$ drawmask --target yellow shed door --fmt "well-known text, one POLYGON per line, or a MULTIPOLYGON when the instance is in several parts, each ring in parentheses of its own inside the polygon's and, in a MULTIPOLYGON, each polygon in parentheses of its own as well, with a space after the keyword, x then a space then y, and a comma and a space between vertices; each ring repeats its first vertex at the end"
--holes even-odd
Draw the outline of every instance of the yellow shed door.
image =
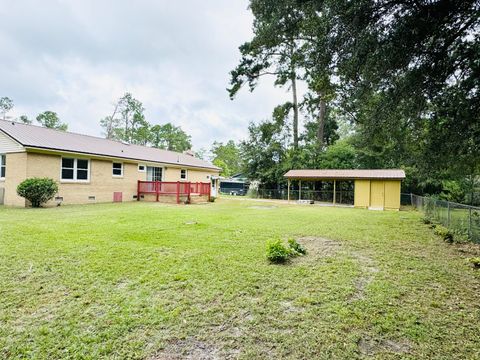
POLYGON ((396 180, 392 180, 390 181, 385 181, 385 207, 386 209, 395 210, 399 210, 400 206, 400 181, 396 180))
POLYGON ((373 208, 383 209, 384 208, 385 198, 384 194, 385 192, 385 186, 384 181, 375 180, 371 180, 370 202, 370 207, 373 208))
POLYGON ((370 203, 370 180, 355 180, 354 187, 354 205, 355 207, 359 207, 368 208, 370 203))

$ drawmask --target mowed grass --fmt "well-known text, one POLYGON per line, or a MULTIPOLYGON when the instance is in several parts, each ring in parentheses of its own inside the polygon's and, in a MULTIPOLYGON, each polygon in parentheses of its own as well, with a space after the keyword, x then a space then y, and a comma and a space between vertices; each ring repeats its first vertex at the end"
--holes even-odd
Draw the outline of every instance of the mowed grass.
POLYGON ((64 207, 45 209, 0 209, 0 358, 77 359, 115 358, 120 359, 223 358, 258 359, 289 358, 293 359, 372 358, 476 359, 480 357, 480 272, 473 270, 455 248, 441 241, 420 221, 421 215, 415 212, 379 212, 355 209, 273 204, 249 201, 221 200, 209 205, 176 206, 145 202, 64 207), (310 253, 285 265, 270 265, 265 258, 266 241, 277 238, 295 238, 305 242, 310 253))

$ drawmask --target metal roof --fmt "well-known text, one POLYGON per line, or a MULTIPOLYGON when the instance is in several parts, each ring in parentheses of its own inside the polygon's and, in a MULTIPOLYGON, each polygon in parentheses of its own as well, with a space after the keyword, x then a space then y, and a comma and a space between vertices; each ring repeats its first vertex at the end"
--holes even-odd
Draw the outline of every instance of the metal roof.
POLYGON ((0 120, 0 130, 12 138, 25 147, 77 153, 110 157, 127 159, 139 161, 163 163, 192 167, 204 168, 216 170, 221 169, 208 162, 186 154, 138 145, 127 144, 120 142, 92 136, 61 131, 47 128, 8 121, 0 120))
POLYGON ((306 170, 290 170, 283 176, 290 179, 368 179, 405 179, 405 174, 404 170, 398 169, 322 169, 310 170, 304 169, 306 170))

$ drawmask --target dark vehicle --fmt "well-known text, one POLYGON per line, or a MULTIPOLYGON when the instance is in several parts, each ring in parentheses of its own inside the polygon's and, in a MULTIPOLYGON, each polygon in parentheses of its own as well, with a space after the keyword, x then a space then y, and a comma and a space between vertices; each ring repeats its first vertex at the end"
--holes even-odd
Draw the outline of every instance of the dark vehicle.
POLYGON ((226 179, 220 179, 220 193, 237 196, 245 196, 249 188, 249 183, 247 179, 242 176, 242 174, 237 174, 230 178, 226 179))

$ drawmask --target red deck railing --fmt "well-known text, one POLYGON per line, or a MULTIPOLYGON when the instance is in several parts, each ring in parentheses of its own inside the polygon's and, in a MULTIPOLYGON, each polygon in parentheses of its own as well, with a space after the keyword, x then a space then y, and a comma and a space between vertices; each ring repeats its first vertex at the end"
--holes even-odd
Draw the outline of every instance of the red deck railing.
POLYGON ((207 196, 210 201, 210 183, 194 182, 172 182, 150 181, 138 181, 137 190, 137 200, 140 200, 141 194, 152 194, 156 195, 156 201, 159 201, 160 195, 175 195, 176 197, 177 204, 180 203, 180 197, 185 195, 190 203, 191 196, 207 196))

